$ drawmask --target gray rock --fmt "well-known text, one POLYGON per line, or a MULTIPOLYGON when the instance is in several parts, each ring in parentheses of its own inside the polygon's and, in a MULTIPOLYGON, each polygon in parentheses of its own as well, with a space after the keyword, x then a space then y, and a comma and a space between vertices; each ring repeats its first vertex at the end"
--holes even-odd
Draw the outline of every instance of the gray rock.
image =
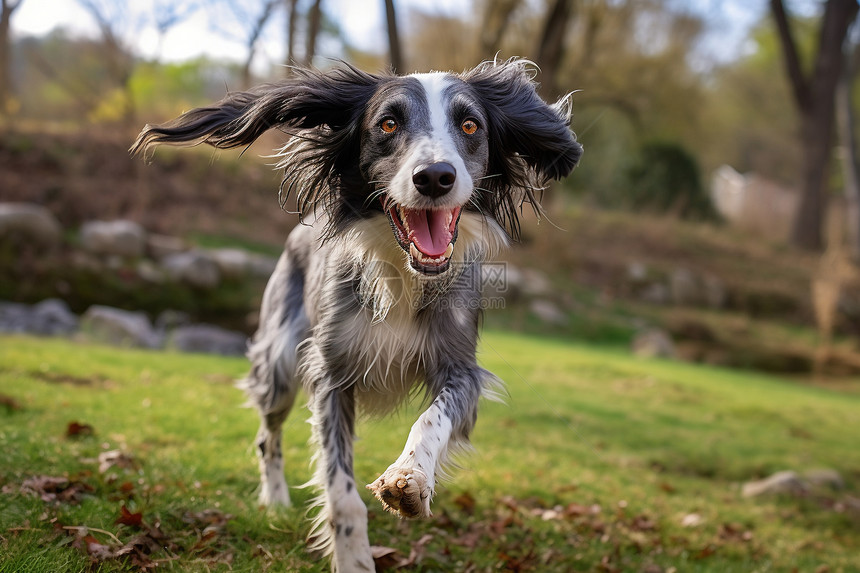
POLYGON ((77 331, 79 327, 79 319, 69 308, 67 304, 63 301, 58 299, 46 299, 32 307, 34 317, 38 326, 37 333, 48 335, 68 335, 77 331))
POLYGON ((115 220, 113 221, 91 221, 83 224, 80 230, 80 240, 82 248, 88 252, 98 255, 114 255, 127 258, 134 258, 143 256, 146 246, 146 233, 140 225, 132 221, 124 220, 115 220))
POLYGON ((6 302, 0 302, 0 331, 4 332, 19 333, 25 333, 29 331, 27 327, 30 310, 28 305, 20 303, 6 302))
POLYGON ((103 271, 105 266, 99 258, 91 254, 78 250, 76 250, 71 253, 69 260, 73 268, 79 271, 83 271, 93 273, 98 273, 103 271))
POLYGON ((45 208, 34 204, 24 203, 0 203, 0 242, 12 242, 36 246, 49 249, 57 247, 60 243, 62 238, 62 228, 56 218, 45 208))
POLYGON ((188 245, 180 238, 172 236, 157 234, 148 234, 146 242, 146 250, 150 257, 156 260, 160 260, 170 255, 184 252, 188 250, 188 245))
POLYGON ((241 249, 233 248, 224 248, 222 249, 215 249, 207 251, 207 255, 216 263, 222 276, 226 278, 237 279, 245 277, 248 273, 251 263, 251 256, 248 252, 241 249))
POLYGON ((142 279, 147 282, 155 284, 161 284, 165 282, 166 278, 164 271, 154 262, 148 259, 140 259, 136 266, 136 274, 142 279))
POLYGON ((681 268, 677 268, 670 274, 669 287, 672 302, 676 305, 683 306, 699 304, 703 298, 701 292, 699 282, 694 274, 687 269, 681 268))
POLYGON ((634 337, 631 347, 634 355, 639 357, 652 358, 676 358, 676 350, 673 342, 669 334, 664 330, 657 328, 650 328, 639 333, 634 337))
POLYGON ((670 292, 668 287, 664 284, 655 282, 644 288, 639 295, 640 300, 646 303, 664 305, 670 301, 670 292))
POLYGON ((568 318, 565 313, 558 308, 553 302, 543 299, 536 299, 531 302, 529 306, 531 312, 543 322, 549 324, 563 326, 568 323, 568 318))
POLYGON ((227 330, 213 325, 201 324, 182 326, 174 330, 170 338, 170 346, 184 352, 193 352, 235 356, 243 356, 247 348, 247 336, 243 333, 227 330))
POLYGON ((48 299, 32 306, 16 303, 0 303, 0 331, 32 334, 48 336, 69 335, 78 330, 79 323, 78 319, 70 310, 64 301, 56 299, 48 299))
POLYGON ((827 468, 818 468, 809 470, 803 472, 802 476, 804 480, 815 486, 829 488, 835 490, 840 490, 845 488, 845 483, 840 473, 835 470, 827 468))
POLYGON ((81 318, 81 326, 85 333, 97 341, 122 346, 133 346, 147 348, 160 348, 163 344, 163 338, 155 331, 146 315, 141 312, 133 312, 106 306, 92 305, 81 318))
POLYGON ((713 275, 709 275, 704 278, 703 285, 703 291, 704 301, 709 308, 716 309, 721 309, 725 307, 728 300, 728 290, 722 280, 713 275))
POLYGON ((190 251, 169 255, 161 261, 162 266, 170 278, 175 281, 184 283, 196 288, 205 289, 214 289, 220 284, 221 273, 217 264, 214 260, 203 252, 195 251, 190 251))
POLYGON ((742 495, 745 497, 755 497, 764 495, 783 494, 800 494, 805 493, 808 489, 807 484, 793 471, 781 471, 761 480, 744 483, 742 487, 742 495))
POLYGON ((155 321, 155 327, 156 331, 163 333, 181 326, 189 325, 191 322, 190 316, 185 312, 169 309, 161 312, 157 317, 155 321))
POLYGON ((626 269, 627 279, 634 284, 642 284, 648 279, 648 269, 645 264, 637 261, 634 261, 627 264, 626 269))

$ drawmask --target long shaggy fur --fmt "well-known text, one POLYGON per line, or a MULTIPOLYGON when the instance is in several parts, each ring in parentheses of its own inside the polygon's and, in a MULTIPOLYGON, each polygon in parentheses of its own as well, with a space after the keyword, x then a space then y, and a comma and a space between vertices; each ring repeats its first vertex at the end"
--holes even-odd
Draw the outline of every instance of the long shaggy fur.
POLYGON ((281 206, 294 195, 302 222, 288 237, 283 254, 264 294, 259 327, 249 347, 250 373, 240 384, 261 416, 256 443, 261 475, 260 501, 268 505, 290 504, 281 451, 281 429, 301 386, 308 392, 316 472, 311 484, 321 490, 309 548, 331 553, 333 568, 341 573, 374 570, 367 532, 367 510, 358 493, 352 466, 356 416, 388 414, 417 392, 424 393, 426 408, 412 427, 401 455, 369 487, 385 508, 403 517, 428 517, 437 480, 448 475, 452 456, 469 448, 468 438, 476 420, 479 397, 496 397, 501 381, 478 365, 475 356, 481 305, 482 263, 519 235, 519 213, 526 202, 540 215, 539 197, 543 184, 567 176, 579 160, 582 149, 570 130, 570 99, 549 106, 537 96, 530 62, 517 60, 486 62, 463 74, 372 75, 345 64, 328 71, 298 69, 288 81, 230 94, 212 106, 194 109, 164 125, 146 125, 130 151, 144 154, 155 145, 210 145, 220 148, 247 147, 269 128, 281 130, 288 139, 277 154, 283 175, 280 191, 281 206))

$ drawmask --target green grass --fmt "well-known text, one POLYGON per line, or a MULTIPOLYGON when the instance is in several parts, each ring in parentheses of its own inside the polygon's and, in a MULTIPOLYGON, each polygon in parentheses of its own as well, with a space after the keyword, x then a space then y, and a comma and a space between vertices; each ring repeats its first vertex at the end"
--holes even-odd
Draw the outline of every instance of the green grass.
MULTIPOLYGON (((432 520, 404 523, 383 512, 369 494, 371 544, 396 548, 404 557, 422 539, 425 554, 413 571, 795 571, 860 571, 860 514, 855 506, 860 475, 860 394, 823 389, 765 376, 665 362, 635 360, 622 353, 577 346, 553 340, 491 332, 485 336, 479 359, 508 383, 508 405, 484 402, 473 440, 477 450, 448 484, 438 489, 432 520), (740 482, 784 469, 802 470, 821 467, 837 469, 848 483, 847 490, 751 500, 740 497, 740 482), (682 518, 695 512, 704 520, 697 527, 681 527, 682 518)), ((5 336, 0 341, 0 571, 136 571, 133 558, 100 559, 87 554, 79 527, 87 526, 88 540, 102 546, 127 545, 156 526, 163 538, 146 558, 172 571, 328 571, 327 565, 304 550, 305 507, 313 492, 294 488, 292 509, 269 513, 255 504, 257 473, 251 442, 257 426, 256 413, 240 407, 242 396, 231 384, 246 371, 245 360, 125 350, 60 341, 5 336), (23 481, 39 475, 63 476, 87 491, 69 501, 46 501, 21 491, 23 481), (134 456, 136 467, 98 470, 97 455, 118 448, 134 456), (230 517, 224 526, 207 528, 203 510, 216 510, 230 517), (123 505, 143 518, 142 526, 116 523, 123 505), (93 435, 66 436, 71 421, 92 425, 93 435)), ((357 478, 368 484, 396 458, 418 409, 412 405, 390 419, 362 422, 356 447, 357 478)), ((310 478, 307 413, 298 409, 287 422, 284 450, 288 481, 295 486, 310 478)))

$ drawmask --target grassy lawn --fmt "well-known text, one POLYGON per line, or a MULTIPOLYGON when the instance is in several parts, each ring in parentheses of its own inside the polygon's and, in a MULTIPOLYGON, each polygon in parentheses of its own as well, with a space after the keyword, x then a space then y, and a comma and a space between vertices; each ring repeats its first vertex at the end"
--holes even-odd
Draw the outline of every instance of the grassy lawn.
MULTIPOLYGON (((396 550, 385 559, 412 571, 600 571, 605 572, 860 571, 860 393, 829 390, 770 377, 673 363, 635 360, 625 354, 491 331, 484 338, 480 360, 509 384, 508 405, 484 402, 473 440, 477 449, 450 483, 438 488, 432 520, 404 523, 383 512, 369 494, 371 544, 396 550), (840 471, 848 486, 842 491, 812 490, 805 495, 747 499, 740 495, 740 482, 788 469, 799 471, 824 467, 840 471)), ((313 492, 295 487, 292 509, 271 513, 256 505, 257 470, 251 443, 257 424, 255 411, 241 408, 242 396, 231 384, 247 368, 244 360, 124 350, 61 341, 4 336, 0 346, 0 572, 123 571, 151 567, 176 571, 328 571, 327 564, 304 551, 305 507, 313 492), (115 449, 126 455, 108 459, 115 449)), ((362 422, 356 447, 357 478, 369 484, 397 457, 418 409, 412 405, 391 419, 362 422)), ((284 451, 288 479, 294 487, 310 478, 307 411, 298 408, 286 425, 284 451)))

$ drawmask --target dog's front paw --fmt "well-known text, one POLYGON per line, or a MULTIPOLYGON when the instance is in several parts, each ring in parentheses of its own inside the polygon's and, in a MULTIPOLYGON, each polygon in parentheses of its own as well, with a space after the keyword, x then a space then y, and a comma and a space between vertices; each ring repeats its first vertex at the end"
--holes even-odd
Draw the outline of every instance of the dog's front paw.
POLYGON ((374 494, 386 510, 407 518, 427 517, 431 516, 430 503, 433 493, 433 489, 424 473, 414 469, 390 468, 372 484, 367 486, 374 494))

